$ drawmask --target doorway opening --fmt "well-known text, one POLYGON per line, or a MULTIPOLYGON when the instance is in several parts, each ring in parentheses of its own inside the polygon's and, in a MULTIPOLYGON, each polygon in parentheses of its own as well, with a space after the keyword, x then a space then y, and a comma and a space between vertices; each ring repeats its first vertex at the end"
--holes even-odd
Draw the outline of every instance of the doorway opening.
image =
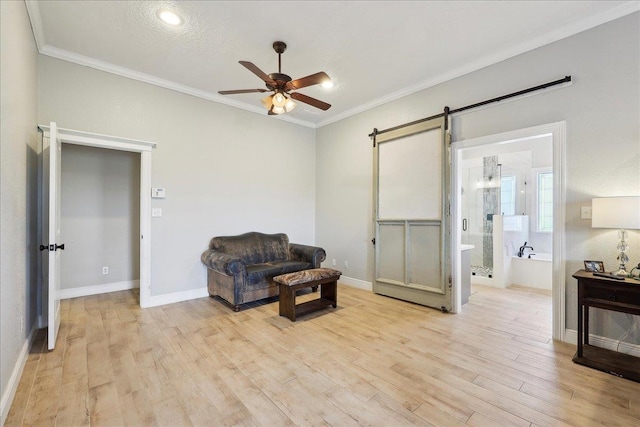
POLYGON ((564 340, 564 246, 564 156, 565 124, 562 122, 452 143, 453 184, 452 189, 452 247, 458 249, 452 252, 454 279, 454 305, 459 312, 468 294, 465 283, 470 283, 505 288, 513 284, 550 290, 552 298, 553 339, 564 340), (463 257, 463 252, 471 254, 463 257))
POLYGON ((60 298, 65 299, 139 288, 140 246, 140 153, 62 143, 61 157, 61 228, 66 249, 61 259, 60 272, 60 298))
MULTIPOLYGON (((42 133, 42 149, 40 173, 40 212, 38 236, 41 243, 40 250, 48 250, 48 255, 40 257, 39 268, 41 272, 39 299, 39 307, 42 313, 40 319, 47 319, 49 350, 54 348, 60 321, 60 255, 65 246, 61 239, 60 215, 61 199, 60 195, 61 173, 61 149, 63 143, 128 152, 139 153, 139 265, 140 307, 149 307, 151 298, 150 275, 150 206, 151 150, 157 145, 152 142, 134 140, 67 129, 58 128, 54 121, 48 126, 43 125, 37 126, 42 133)), ((106 245, 104 241, 95 244, 106 245)), ((41 323, 40 327, 46 326, 41 323)))

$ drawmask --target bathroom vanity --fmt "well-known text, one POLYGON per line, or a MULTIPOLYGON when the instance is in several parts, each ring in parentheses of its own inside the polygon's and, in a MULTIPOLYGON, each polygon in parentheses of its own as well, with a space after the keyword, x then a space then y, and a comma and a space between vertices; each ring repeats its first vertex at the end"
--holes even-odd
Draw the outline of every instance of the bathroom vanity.
POLYGON ((468 301, 470 294, 471 268, 470 269, 471 257, 471 250, 475 248, 475 245, 461 244, 461 278, 460 282, 461 286, 461 304, 465 305, 468 301))

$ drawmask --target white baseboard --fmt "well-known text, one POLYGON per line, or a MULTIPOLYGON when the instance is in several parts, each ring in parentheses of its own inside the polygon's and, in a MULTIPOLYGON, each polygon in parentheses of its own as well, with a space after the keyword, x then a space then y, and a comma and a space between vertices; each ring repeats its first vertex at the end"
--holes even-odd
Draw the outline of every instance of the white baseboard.
POLYGON ((342 275, 339 280, 339 283, 342 284, 360 289, 365 290, 372 291, 372 283, 367 281, 361 280, 342 275))
POLYGON ((194 299, 201 298, 210 296, 206 287, 194 289, 185 291, 174 292, 167 294, 152 296, 150 298, 149 305, 146 307, 152 307, 174 303, 194 299))
POLYGON ((100 294, 114 292, 139 288, 140 284, 140 280, 133 280, 131 281, 126 281, 118 282, 74 288, 62 289, 59 290, 60 299, 66 299, 100 294))
POLYGON ((1 418, 0 425, 4 425, 17 390, 33 341, 36 330, 36 325, 34 324, 30 332, 21 349, 4 393, 0 399, 0 408, 1 418))
MULTIPOLYGON (((609 338, 590 334, 589 339, 590 344, 599 347, 627 354, 638 357, 640 357, 640 345, 623 342, 609 338)), ((577 345, 577 330, 567 329, 565 331, 565 342, 577 345)))
MULTIPOLYGON (((209 296, 208 289, 204 287, 202 288, 194 289, 185 291, 181 291, 162 295, 151 296, 148 307, 153 307, 175 303, 209 296)), ((349 286, 355 287, 360 289, 372 291, 372 284, 369 282, 344 276, 340 276, 339 283, 349 286)))

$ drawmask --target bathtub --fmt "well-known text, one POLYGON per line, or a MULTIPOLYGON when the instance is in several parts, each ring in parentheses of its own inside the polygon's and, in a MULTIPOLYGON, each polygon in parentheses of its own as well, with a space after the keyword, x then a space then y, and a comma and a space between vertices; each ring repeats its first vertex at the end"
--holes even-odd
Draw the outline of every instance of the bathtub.
POLYGON ((511 257, 509 276, 511 285, 516 285, 548 290, 552 290, 552 254, 548 253, 539 253, 531 254, 530 259, 528 253, 521 258, 516 256, 511 257))

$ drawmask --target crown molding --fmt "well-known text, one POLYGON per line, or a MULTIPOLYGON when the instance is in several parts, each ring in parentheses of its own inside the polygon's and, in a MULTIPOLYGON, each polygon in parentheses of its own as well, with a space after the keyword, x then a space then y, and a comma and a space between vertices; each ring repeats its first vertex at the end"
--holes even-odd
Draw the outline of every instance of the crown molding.
POLYGON ((45 43, 43 24, 41 18, 41 14, 39 6, 39 2, 34 0, 25 0, 25 4, 29 17, 37 48, 40 53, 46 44, 45 43))
MULTIPOLYGON (((322 127, 437 85, 492 65, 521 54, 571 36, 638 11, 640 11, 640 1, 629 1, 619 6, 573 23, 555 31, 547 33, 521 44, 484 57, 474 62, 439 75, 348 110, 317 123, 309 122, 287 115, 278 115, 276 119, 315 129, 322 127)), ((48 56, 107 72, 226 105, 262 115, 264 115, 264 109, 228 98, 223 97, 218 94, 198 89, 137 71, 47 45, 45 40, 39 2, 35 0, 25 0, 25 2, 39 53, 48 56)))
MULTIPOLYGON (((119 66, 103 61, 47 45, 40 49, 41 54, 58 59, 128 78, 179 92, 207 100, 227 105, 244 110, 262 115, 266 115, 264 108, 243 103, 229 98, 225 98, 217 94, 202 90, 127 68, 119 66)), ((286 115, 274 116, 274 118, 307 127, 315 128, 315 124, 286 115)))

